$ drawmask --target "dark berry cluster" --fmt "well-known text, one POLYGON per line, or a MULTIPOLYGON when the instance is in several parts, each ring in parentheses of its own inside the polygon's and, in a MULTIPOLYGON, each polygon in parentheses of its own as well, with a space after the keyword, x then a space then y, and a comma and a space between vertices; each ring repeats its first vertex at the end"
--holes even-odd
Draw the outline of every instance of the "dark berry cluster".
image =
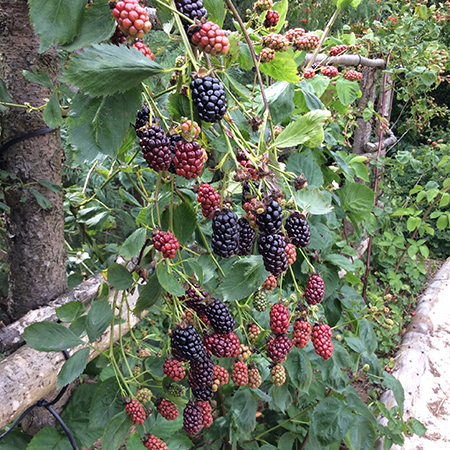
POLYGON ((281 363, 285 361, 287 356, 290 352, 292 348, 292 342, 290 338, 286 335, 281 335, 274 338, 267 343, 266 348, 267 354, 269 358, 276 363, 281 363))
POLYGON ((170 141, 161 128, 155 125, 142 132, 142 136, 139 142, 144 158, 151 169, 158 171, 168 170, 172 160, 172 154, 170 148, 170 141))
POLYGON ((234 330, 235 326, 235 321, 229 310, 227 304, 219 300, 215 299, 205 307, 204 311, 209 320, 211 325, 216 333, 225 334, 229 333, 234 330))
POLYGON ((212 248, 215 254, 222 257, 228 258, 238 253, 239 247, 239 228, 237 215, 231 210, 227 208, 221 210, 216 212, 213 218, 212 225, 212 248))
POLYGON ((189 386, 193 389, 200 389, 211 388, 213 381, 213 376, 214 364, 208 351, 204 351, 202 357, 195 360, 191 361, 190 365, 190 369, 188 381, 189 386))
POLYGON ((266 15, 265 19, 263 23, 263 26, 267 28, 274 27, 276 26, 279 20, 279 15, 278 11, 270 10, 269 10, 266 15))
POLYGON ((191 324, 186 324, 182 326, 178 326, 173 330, 171 338, 172 348, 172 355, 174 350, 187 360, 191 360, 198 359, 204 353, 202 340, 197 331, 191 324))
POLYGON ((282 274, 288 267, 288 263, 285 248, 286 244, 284 238, 279 235, 261 235, 258 240, 258 252, 262 255, 265 269, 276 277, 282 274))
POLYGON ((303 215, 298 212, 293 212, 287 219, 285 224, 285 228, 288 235, 294 245, 299 248, 302 247, 306 247, 310 245, 310 239, 311 237, 309 224, 303 215))
POLYGON ((237 357, 239 353, 240 347, 240 342, 238 336, 233 332, 226 334, 221 334, 215 333, 208 336, 204 336, 203 342, 206 348, 214 355, 218 357, 237 357))
POLYGON ((313 305, 321 302, 324 297, 325 293, 325 284, 322 278, 318 275, 312 275, 308 280, 307 285, 305 289, 305 298, 308 304, 313 305))
POLYGON ((227 101, 224 86, 220 80, 211 76, 202 77, 198 78, 192 81, 190 86, 192 91, 192 99, 201 119, 206 122, 215 123, 219 122, 224 116, 227 110, 227 101))
POLYGON ((239 243, 238 250, 237 254, 241 256, 248 255, 251 253, 256 234, 255 230, 251 227, 249 223, 245 217, 241 217, 238 221, 239 233, 239 243))
POLYGON ((184 409, 183 414, 183 422, 184 428, 187 433, 191 435, 198 433, 201 429, 203 425, 203 416, 202 411, 200 407, 196 402, 189 402, 184 409))
POLYGON ((266 206, 266 210, 262 214, 258 214, 257 219, 257 223, 260 233, 267 234, 275 234, 279 232, 281 228, 283 216, 282 209, 277 201, 273 200, 266 206))

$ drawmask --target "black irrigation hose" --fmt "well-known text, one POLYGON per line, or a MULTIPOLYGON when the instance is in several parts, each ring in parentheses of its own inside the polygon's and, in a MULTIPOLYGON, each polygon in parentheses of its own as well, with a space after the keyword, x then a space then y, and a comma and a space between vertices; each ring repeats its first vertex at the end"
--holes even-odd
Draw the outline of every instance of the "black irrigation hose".
MULTIPOLYGON (((36 407, 43 407, 47 409, 56 419, 59 423, 65 432, 72 446, 73 450, 78 450, 78 448, 72 433, 65 423, 59 415, 51 406, 58 402, 63 396, 67 389, 67 385, 62 388, 58 394, 53 400, 49 402, 44 399, 39 400, 24 411, 9 429, 0 435, 0 441, 4 438, 22 421, 24 417, 36 407)), ((63 353, 66 360, 68 360, 70 356, 66 350, 63 350, 63 353)))

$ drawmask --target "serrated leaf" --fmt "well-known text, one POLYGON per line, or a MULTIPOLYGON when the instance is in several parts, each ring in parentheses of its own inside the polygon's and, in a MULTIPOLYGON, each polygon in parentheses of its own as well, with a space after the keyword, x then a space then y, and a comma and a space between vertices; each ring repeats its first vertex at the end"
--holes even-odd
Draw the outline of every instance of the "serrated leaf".
POLYGON ((53 84, 49 76, 45 71, 36 69, 37 68, 32 68, 32 72, 23 69, 22 74, 28 81, 39 84, 53 90, 54 88, 53 84))
POLYGON ((267 277, 267 272, 264 267, 261 255, 253 255, 248 257, 243 258, 235 263, 227 272, 225 277, 217 290, 217 293, 222 296, 225 301, 230 300, 238 300, 247 297, 261 285, 267 277))
POLYGON ((52 128, 57 128, 61 126, 64 122, 61 113, 61 111, 57 93, 54 91, 47 105, 44 107, 43 118, 47 125, 52 128))
POLYGON ((341 267, 350 272, 352 272, 355 270, 351 261, 347 258, 342 255, 336 254, 331 254, 327 255, 326 260, 330 261, 340 267, 341 267))
POLYGON ((337 192, 341 201, 341 205, 344 210, 349 211, 359 217, 363 217, 365 215, 370 213, 373 207, 374 201, 374 193, 372 189, 360 183, 347 183, 344 187, 337 192))
POLYGON ((340 76, 336 82, 336 92, 341 103, 346 106, 353 102, 362 95, 358 84, 348 80, 340 76))
POLYGON ((305 354, 304 350, 294 347, 289 355, 285 364, 286 369, 292 382, 296 388, 303 392, 308 392, 313 376, 311 364, 309 359, 305 354))
POLYGON ((197 221, 196 215, 191 205, 187 202, 184 202, 175 207, 173 214, 173 230, 175 237, 179 240, 180 245, 184 245, 191 237, 196 229, 197 221))
POLYGON ((46 180, 38 180, 37 183, 45 187, 51 191, 57 193, 55 192, 59 192, 62 190, 62 186, 59 185, 46 180))
POLYGON ((72 355, 64 364, 58 374, 57 381, 57 390, 75 380, 85 369, 88 361, 90 350, 88 347, 86 347, 79 350, 72 355))
POLYGON ((289 52, 275 52, 275 59, 271 62, 263 63, 259 64, 259 68, 261 72, 271 77, 277 81, 285 81, 291 83, 298 83, 300 80, 298 74, 297 65, 292 56, 289 52))
POLYGON ((121 94, 117 94, 107 97, 94 98, 78 93, 73 99, 69 116, 66 121, 69 128, 69 142, 78 148, 77 158, 80 161, 94 161, 100 154, 114 157, 126 135, 131 123, 135 121, 136 112, 141 106, 141 91, 139 87, 121 94))
POLYGON ((222 27, 225 19, 226 13, 225 6, 223 0, 203 0, 203 4, 205 8, 208 12, 208 20, 213 22, 222 27))
POLYGON ((312 158, 305 155, 296 153, 292 153, 289 157, 286 166, 287 171, 295 173, 298 177, 299 175, 304 174, 307 180, 308 184, 308 189, 313 189, 321 187, 323 183, 323 175, 321 170, 318 164, 312 158))
POLYGON ((161 66, 147 58, 137 49, 124 46, 116 46, 112 44, 96 44, 72 56, 63 75, 64 82, 79 87, 82 92, 93 97, 107 96, 128 91, 138 86, 142 81, 151 76, 156 76, 162 72, 161 66))
POLYGON ((125 290, 131 287, 134 281, 132 276, 130 272, 123 266, 117 263, 112 263, 109 267, 107 273, 107 279, 110 284, 114 287, 119 290, 125 290))
POLYGON ((231 409, 231 413, 238 428, 244 433, 249 433, 256 427, 256 419, 257 403, 250 390, 246 389, 242 390, 238 390, 233 397, 231 409))
POLYGON ((146 450, 146 448, 143 443, 142 439, 138 433, 134 433, 128 438, 126 446, 126 450, 146 450))
POLYGON ((161 286, 155 273, 147 281, 146 285, 142 289, 138 300, 134 309, 134 314, 139 315, 142 311, 150 309, 157 301, 161 294, 161 286))
POLYGON ((286 17, 288 10, 288 0, 282 0, 282 1, 274 3, 272 8, 271 9, 278 12, 279 14, 279 19, 277 24, 275 28, 276 33, 279 33, 283 26, 284 26, 286 17))
POLYGON ((156 268, 156 272, 159 283, 163 289, 175 296, 181 296, 185 294, 185 290, 174 276, 169 273, 166 268, 163 264, 158 264, 156 268))
POLYGON ((133 232, 125 241, 122 246, 119 253, 127 259, 131 259, 132 257, 137 256, 146 242, 146 238, 147 232, 146 228, 139 228, 133 232))
POLYGON ((5 83, 3 79, 1 77, 0 79, 0 101, 5 102, 12 102, 13 98, 12 97, 8 91, 5 83))
POLYGON ((40 38, 40 45, 39 52, 42 53, 55 44, 63 44, 69 42, 79 33, 83 14, 87 3, 83 0, 73 0, 69 1, 63 0, 29 0, 29 10, 30 18, 36 33, 40 38))
POLYGON ((325 195, 321 191, 317 190, 312 191, 303 189, 304 190, 298 191, 294 194, 298 206, 302 209, 309 212, 312 215, 325 215, 331 212, 333 208, 328 200, 325 195))
POLYGON ((76 336, 71 330, 60 324, 52 322, 37 322, 27 327, 24 332, 24 338, 28 345, 36 350, 45 352, 56 351, 60 351, 68 349, 84 343, 81 339, 76 336))
POLYGON ((105 450, 118 450, 123 443, 131 427, 132 423, 131 419, 125 411, 121 411, 113 417, 106 428, 105 432, 102 439, 102 448, 105 450))
POLYGON ((305 142, 321 131, 324 123, 331 115, 328 110, 315 110, 307 113, 302 116, 295 122, 291 122, 281 133, 276 139, 274 145, 279 148, 295 147, 305 142))
POLYGON ((374 446, 377 435, 373 424, 366 418, 362 416, 358 415, 353 415, 353 422, 351 427, 350 432, 345 441, 349 447, 350 450, 372 450, 374 446))
POLYGON ((340 442, 347 433, 352 423, 352 419, 353 417, 350 411, 345 407, 345 403, 335 398, 329 398, 324 400, 314 409, 312 423, 312 427, 316 438, 319 443, 324 446, 330 445, 335 442, 340 442))
POLYGON ((86 329, 90 342, 93 343, 99 338, 111 323, 113 316, 113 312, 108 300, 104 299, 100 299, 93 302, 91 308, 87 314, 86 325, 86 329))
POLYGON ((25 434, 19 429, 15 428, 8 433, 0 442, 0 450, 26 450, 27 447, 31 439, 31 437, 25 434))
MULTIPOLYGON (((274 123, 279 123, 286 119, 294 109, 295 106, 293 100, 295 92, 292 84, 285 81, 279 81, 266 89, 266 96, 272 118, 274 123)), ((259 97, 260 105, 258 113, 261 117, 264 113, 265 106, 262 102, 262 98, 259 97)))
POLYGON ((402 384, 394 376, 387 373, 388 372, 383 372, 384 379, 381 385, 386 389, 392 390, 395 399, 399 408, 400 408, 401 414, 403 414, 404 398, 404 390, 402 384))
POLYGON ((168 106, 170 114, 174 121, 181 121, 181 117, 190 117, 191 113, 190 112, 190 106, 189 99, 184 94, 178 93, 172 93, 169 97, 169 102, 168 106))
POLYGON ((80 31, 72 42, 64 46, 65 50, 70 52, 95 43, 98 43, 110 37, 113 33, 116 26, 116 22, 110 10, 109 2, 98 1, 90 4, 88 8, 85 8, 80 31))
POLYGON ((33 437, 28 446, 26 450, 72 450, 73 448, 67 436, 60 434, 57 430, 50 426, 46 426, 46 427, 42 429, 33 437))
POLYGON ((372 324, 366 319, 362 319, 359 324, 359 333, 362 341, 363 341, 366 348, 369 354, 375 352, 377 345, 377 339, 375 334, 373 328, 372 324))
POLYGON ((123 404, 118 384, 113 371, 113 376, 110 377, 99 383, 92 400, 92 406, 89 412, 89 428, 99 426, 104 429, 115 414, 123 410, 123 404))
POLYGON ((40 206, 44 209, 50 208, 51 206, 51 204, 49 200, 43 195, 40 192, 33 188, 29 188, 30 192, 32 193, 36 200, 39 205, 40 206))
POLYGON ((64 322, 68 322, 68 323, 72 322, 82 315, 85 311, 85 306, 79 301, 73 301, 59 307, 55 311, 57 316, 60 321, 64 322))

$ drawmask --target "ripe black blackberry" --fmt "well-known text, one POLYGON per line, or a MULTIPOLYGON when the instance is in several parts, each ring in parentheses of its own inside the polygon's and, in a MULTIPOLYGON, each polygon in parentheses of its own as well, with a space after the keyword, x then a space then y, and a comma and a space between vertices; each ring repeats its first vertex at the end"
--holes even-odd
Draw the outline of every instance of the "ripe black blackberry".
POLYGON ((303 215, 296 211, 291 214, 287 219, 285 225, 286 231, 292 242, 297 248, 310 246, 310 237, 311 237, 309 224, 308 223, 303 215))
POLYGON ((202 410, 197 404, 193 402, 189 402, 186 406, 183 412, 183 422, 184 428, 187 433, 191 435, 198 433, 201 429, 203 425, 202 420, 202 410))
POLYGON ((169 167, 168 170, 170 173, 176 174, 176 168, 173 159, 175 156, 175 147, 177 143, 183 139, 181 135, 179 134, 174 134, 169 136, 170 143, 171 157, 172 159, 169 167))
POLYGON ((210 353, 205 350, 200 358, 190 362, 190 370, 189 374, 188 381, 189 386, 193 389, 199 389, 209 387, 211 387, 213 383, 214 365, 210 353))
POLYGON ((173 331, 171 337, 172 353, 174 349, 183 357, 189 360, 193 360, 197 359, 202 356, 204 351, 202 341, 196 329, 190 324, 184 324, 178 327, 173 331))
POLYGON ((237 254, 240 256, 248 255, 251 253, 256 234, 255 230, 253 230, 245 217, 241 217, 238 222, 239 232, 239 245, 237 254))
POLYGON ((204 311, 209 320, 211 325, 215 332, 222 334, 226 334, 234 330, 236 324, 234 319, 232 316, 226 303, 216 299, 215 298, 212 302, 205 307, 204 311))
MULTIPOLYGON (((194 21, 197 19, 201 21, 202 18, 206 20, 208 17, 208 13, 206 9, 203 4, 203 0, 175 0, 175 4, 178 11, 187 17, 194 21)), ((182 18, 183 25, 187 28, 189 28, 191 24, 182 18)))
POLYGON ((149 166, 151 168, 156 171, 163 171, 169 169, 172 159, 172 154, 170 148, 170 141, 161 128, 155 125, 144 131, 140 140, 139 143, 143 152, 143 155, 149 166))
POLYGON ((201 289, 200 284, 195 283, 189 286, 185 291, 185 295, 184 300, 187 307, 192 309, 198 313, 203 312, 205 307, 205 301, 208 295, 207 291, 201 289))
POLYGON ((261 233, 266 234, 276 234, 280 230, 282 223, 283 216, 281 208, 277 201, 273 200, 266 206, 266 211, 262 214, 257 214, 257 224, 261 233))
POLYGON ((224 116, 227 110, 227 101, 224 86, 220 80, 214 77, 208 76, 202 78, 198 78, 192 81, 190 86, 192 91, 192 99, 201 119, 206 122, 215 123, 219 122, 224 116))
POLYGON ((209 401, 213 396, 212 386, 205 387, 207 388, 192 389, 192 393, 195 398, 202 401, 209 401))
POLYGON ((143 131, 140 131, 141 128, 145 126, 148 122, 149 124, 150 116, 150 110, 148 106, 147 105, 143 105, 141 110, 138 110, 136 116, 136 121, 134 127, 136 131, 137 137, 142 138, 143 136, 143 131))
POLYGON ((212 227, 213 231, 212 236, 212 248, 214 253, 225 258, 227 258, 237 254, 239 247, 239 234, 238 217, 234 212, 227 208, 223 208, 222 210, 216 212, 212 220, 212 227))
POLYGON ((283 237, 279 235, 260 235, 258 242, 258 249, 263 258, 264 265, 267 271, 271 273, 276 277, 282 274, 288 267, 288 262, 285 250, 286 245, 283 237))

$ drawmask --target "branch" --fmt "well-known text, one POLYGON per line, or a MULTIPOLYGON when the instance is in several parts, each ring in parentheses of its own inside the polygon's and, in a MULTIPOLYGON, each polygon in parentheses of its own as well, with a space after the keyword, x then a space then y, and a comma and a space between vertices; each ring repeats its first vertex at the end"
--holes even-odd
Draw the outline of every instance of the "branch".
MULTIPOLYGON (((382 150, 389 146, 393 145, 397 142, 397 138, 391 130, 387 131, 388 136, 387 138, 382 140, 381 147, 382 150)), ((374 143, 369 142, 365 144, 364 148, 367 152, 372 153, 376 151, 377 151, 380 142, 378 141, 374 143)))
MULTIPOLYGON (((322 62, 327 59, 327 63, 333 63, 334 65, 355 66, 361 65, 364 66, 382 69, 386 69, 386 64, 385 60, 380 58, 372 59, 367 58, 361 56, 357 54, 349 55, 345 55, 329 58, 329 55, 322 53, 317 55, 315 59, 316 62, 322 62)), ((307 64, 311 59, 313 55, 312 53, 308 53, 305 58, 304 63, 307 64)))

